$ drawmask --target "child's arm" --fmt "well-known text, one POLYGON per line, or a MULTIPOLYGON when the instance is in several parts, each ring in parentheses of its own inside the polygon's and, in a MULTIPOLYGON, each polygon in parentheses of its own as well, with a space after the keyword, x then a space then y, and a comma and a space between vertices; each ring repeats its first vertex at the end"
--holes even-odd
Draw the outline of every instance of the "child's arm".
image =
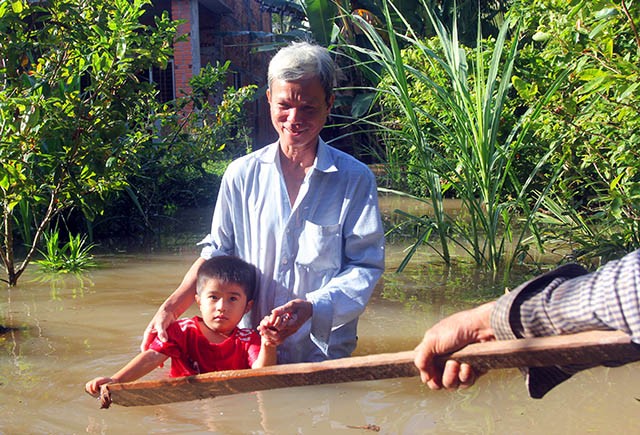
POLYGON ((258 329, 261 337, 261 345, 258 357, 257 358, 252 365, 252 368, 259 368, 277 364, 277 343, 274 339, 273 334, 269 333, 276 323, 280 321, 276 316, 271 315, 267 315, 262 320, 258 329))
MULTIPOLYGON (((160 365, 165 362, 168 356, 154 350, 149 349, 140 353, 116 373, 110 377, 98 377, 86 383, 85 390, 90 394, 96 396, 100 393, 100 389, 101 385, 109 383, 116 383, 133 381, 147 374, 160 365)), ((260 352, 262 355, 262 348, 260 352)))
POLYGON ((277 346, 273 344, 267 340, 263 337, 261 337, 261 345, 259 353, 257 358, 252 365, 252 368, 259 368, 278 364, 277 363, 277 346))

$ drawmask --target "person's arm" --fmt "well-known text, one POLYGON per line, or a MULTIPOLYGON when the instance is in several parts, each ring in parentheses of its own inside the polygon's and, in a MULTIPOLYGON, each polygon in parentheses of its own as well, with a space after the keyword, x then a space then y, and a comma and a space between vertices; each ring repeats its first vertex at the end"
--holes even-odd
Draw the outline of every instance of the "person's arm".
MULTIPOLYGON (((501 298, 489 310, 487 305, 445 318, 425 333, 424 341, 418 346, 415 363, 421 372, 422 379, 432 388, 468 386, 474 383, 477 373, 460 375, 462 368, 453 362, 447 362, 444 368, 433 365, 435 356, 450 353, 476 341, 476 334, 483 329, 498 339, 508 339, 563 334, 598 329, 612 329, 627 332, 633 341, 640 344, 640 249, 627 255, 620 260, 610 262, 595 272, 589 274, 582 268, 576 265, 566 265, 529 281, 501 298), (456 337, 452 341, 446 337, 456 337), (486 326, 478 328, 478 324, 486 326)), ((547 367, 526 369, 528 390, 531 396, 538 398, 583 367, 547 367)))
POLYGON ((191 305, 195 299, 196 290, 197 272, 200 266, 206 259, 199 257, 194 262, 185 275, 181 283, 178 287, 165 301, 159 308, 145 330, 141 345, 141 351, 147 350, 154 337, 154 331, 162 342, 167 342, 166 328, 183 314, 191 305))
POLYGON ((98 377, 86 383, 85 389, 90 395, 97 396, 100 392, 100 387, 105 384, 127 382, 136 380, 149 373, 157 367, 164 363, 168 357, 162 353, 150 349, 140 353, 116 373, 110 377, 98 377))
POLYGON ((277 347, 274 343, 269 340, 262 337, 261 342, 260 350, 257 359, 253 363, 251 367, 254 368, 260 368, 278 364, 277 363, 277 347))
POLYGON ((341 261, 340 271, 321 287, 306 294, 305 299, 296 299, 273 309, 273 314, 281 318, 286 318, 286 326, 279 330, 279 342, 296 332, 306 321, 311 320, 311 338, 317 346, 326 353, 332 329, 337 326, 348 323, 358 318, 363 312, 378 281, 384 270, 384 232, 377 197, 377 191, 374 176, 369 170, 356 177, 352 190, 348 190, 350 201, 350 208, 345 218, 342 230, 342 252, 333 252, 341 261))
POLYGON ((306 295, 306 300, 312 304, 311 337, 320 348, 328 347, 330 335, 334 327, 345 324, 358 318, 364 311, 373 291, 385 268, 385 248, 384 231, 378 201, 378 194, 375 178, 372 172, 368 170, 355 181, 353 191, 349 191, 351 208, 345 218, 342 234, 343 239, 342 268, 339 274, 328 281, 326 285, 306 295))
MULTIPOLYGON (((522 328, 514 325, 537 324, 550 319, 525 317, 515 308, 523 305, 522 295, 542 293, 545 289, 552 291, 560 283, 585 273, 584 269, 576 265, 566 265, 528 281, 496 301, 469 310, 456 313, 438 322, 426 332, 422 341, 416 349, 415 364, 419 370, 422 381, 435 390, 443 388, 450 389, 470 387, 482 373, 474 370, 471 366, 451 360, 446 361, 445 366, 437 366, 434 361, 437 356, 449 354, 472 343, 496 339, 516 339, 524 336, 513 332, 522 328)), ((530 297, 524 306, 541 302, 530 297)))
POLYGON ((574 333, 590 330, 620 330, 630 335, 633 342, 640 343, 640 249, 626 255, 620 259, 609 262, 591 274, 578 265, 566 265, 532 280, 524 284, 506 296, 501 310, 494 312, 492 323, 498 339, 544 336, 574 333))
MULTIPOLYGON (((619 330, 629 334, 633 342, 640 344, 640 250, 628 254, 619 260, 611 261, 592 273, 576 265, 566 265, 526 283, 504 298, 492 315, 492 325, 498 339, 546 336, 575 333, 591 330, 619 330)), ((592 367, 592 365, 523 368, 529 395, 534 398, 541 398, 553 388, 581 370, 592 367)), ((608 365, 621 365, 630 361, 620 360, 608 365)))

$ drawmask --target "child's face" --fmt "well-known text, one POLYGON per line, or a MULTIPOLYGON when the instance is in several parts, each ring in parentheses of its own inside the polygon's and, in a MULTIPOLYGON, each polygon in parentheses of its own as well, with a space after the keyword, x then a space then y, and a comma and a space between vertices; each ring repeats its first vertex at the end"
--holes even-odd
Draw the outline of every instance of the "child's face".
POLYGON ((198 302, 203 320, 207 327, 216 332, 227 335, 235 328, 245 314, 251 309, 252 301, 247 302, 247 298, 244 290, 242 286, 236 283, 232 283, 228 282, 224 283, 217 279, 208 279, 205 283, 199 295, 196 295, 196 301, 198 302))

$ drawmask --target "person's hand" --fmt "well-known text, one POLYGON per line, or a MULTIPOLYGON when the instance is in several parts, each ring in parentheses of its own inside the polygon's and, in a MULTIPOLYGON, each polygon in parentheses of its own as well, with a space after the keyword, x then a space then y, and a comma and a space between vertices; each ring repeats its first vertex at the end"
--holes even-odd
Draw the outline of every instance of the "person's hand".
POLYGON ((277 346, 282 343, 278 332, 279 328, 283 328, 286 322, 286 319, 271 314, 264 317, 261 321, 257 329, 260 334, 263 341, 266 345, 271 346, 277 346))
POLYGON ((170 324, 174 321, 191 306, 195 300, 196 291, 197 275, 199 268, 206 260, 199 256, 194 262, 185 275, 181 283, 178 287, 165 301, 160 307, 148 325, 144 332, 143 338, 140 347, 142 352, 146 351, 156 337, 162 342, 166 342, 168 338, 166 331, 170 324))
POLYGON ((430 389, 437 390, 443 388, 452 389, 471 387, 482 373, 475 370, 469 365, 452 360, 447 360, 444 366, 435 357, 447 355, 472 343, 495 340, 495 338, 490 322, 490 316, 494 303, 491 302, 470 310, 456 313, 442 320, 426 331, 423 340, 416 348, 415 365, 419 369, 422 382, 428 385, 430 389))
POLYGON ((166 331, 168 327, 176 318, 174 314, 167 311, 161 306, 148 325, 144 332, 140 348, 143 353, 146 350, 156 337, 161 341, 165 342, 169 339, 166 331))
POLYGON ((258 330, 265 339, 277 345, 281 344, 286 338, 293 334, 312 316, 313 308, 310 302, 300 299, 295 299, 279 307, 273 309, 270 315, 265 317, 259 325, 258 330))
POLYGON ((87 382, 85 385, 85 391, 91 395, 95 397, 99 396, 102 385, 116 382, 115 380, 109 377, 99 377, 87 382))

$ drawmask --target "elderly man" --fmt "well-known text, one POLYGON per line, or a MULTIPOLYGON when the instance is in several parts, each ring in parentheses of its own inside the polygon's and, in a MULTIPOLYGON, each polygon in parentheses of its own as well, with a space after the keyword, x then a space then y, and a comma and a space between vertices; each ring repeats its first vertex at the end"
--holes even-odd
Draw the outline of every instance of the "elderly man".
POLYGON ((260 327, 261 332, 280 344, 278 351, 278 363, 318 361, 349 356, 355 348, 357 323, 384 268, 384 236, 378 204, 375 178, 367 166, 348 155, 326 144, 319 136, 334 102, 335 67, 328 50, 319 46, 302 42, 283 47, 272 59, 269 66, 267 95, 272 123, 279 136, 278 141, 232 162, 224 175, 213 215, 211 231, 202 241, 203 249, 177 289, 161 306, 145 331, 142 348, 146 347, 155 333, 164 340, 167 325, 185 311, 194 300, 196 272, 205 259, 224 254, 235 255, 256 266, 260 273, 258 295, 249 320, 254 328, 265 315, 273 315, 270 327, 260 327))

